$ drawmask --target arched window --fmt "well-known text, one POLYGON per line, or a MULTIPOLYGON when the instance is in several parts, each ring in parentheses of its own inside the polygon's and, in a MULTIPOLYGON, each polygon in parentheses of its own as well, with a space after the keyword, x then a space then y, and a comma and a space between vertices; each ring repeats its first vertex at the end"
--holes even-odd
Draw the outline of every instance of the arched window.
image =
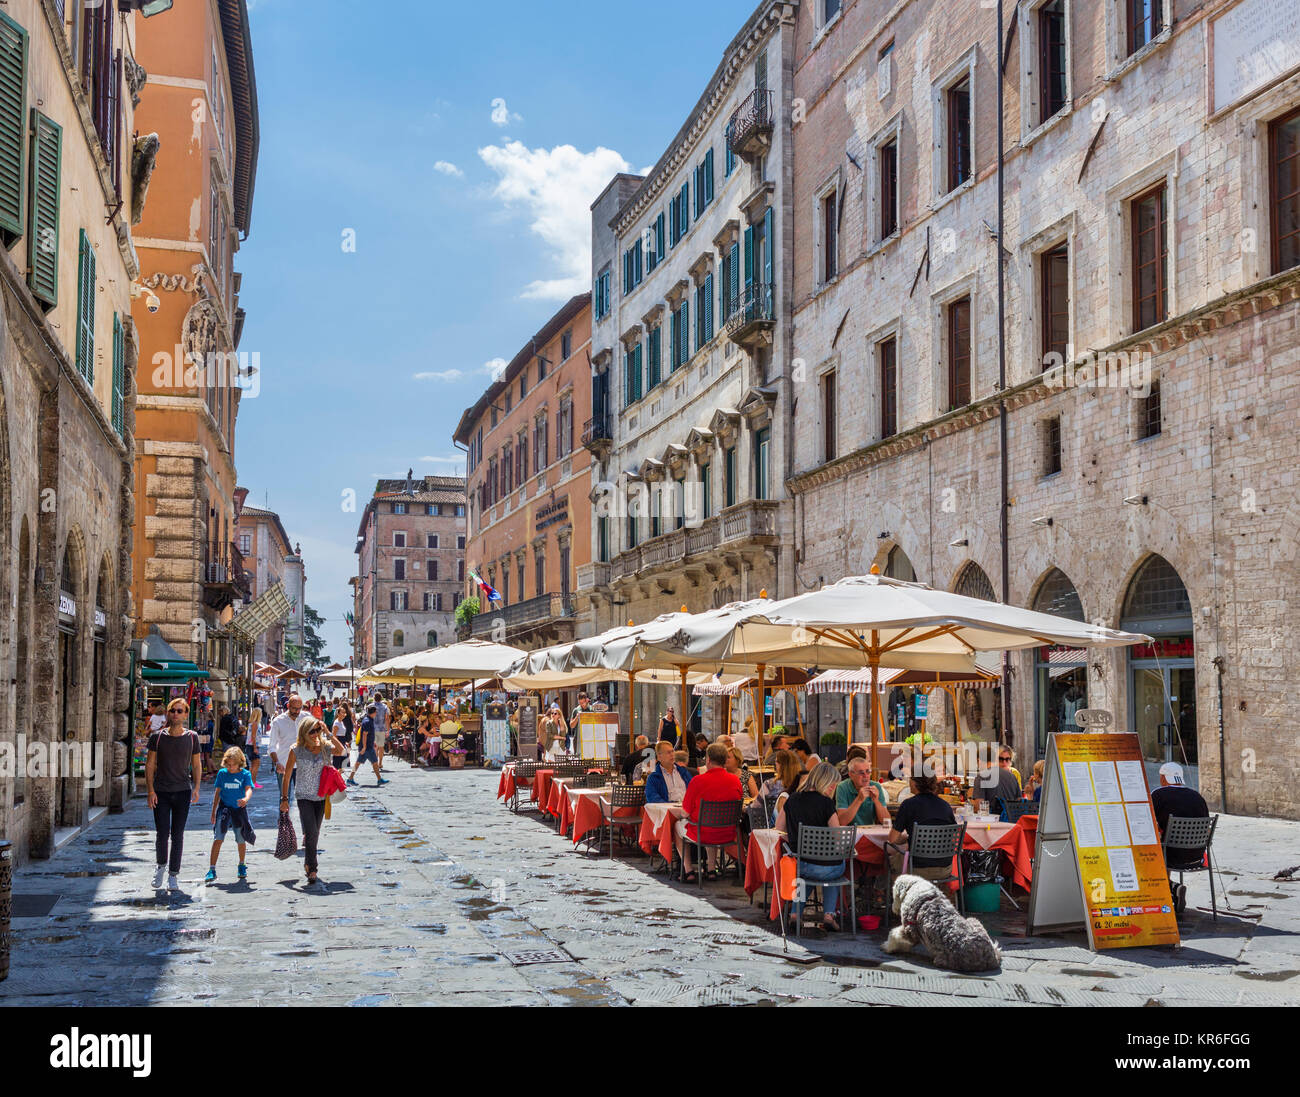
POLYGON ((973 562, 968 562, 959 574, 955 587, 954 592, 960 595, 988 601, 998 601, 991 580, 980 566, 973 562))
POLYGON ((436 631, 429 631, 426 636, 426 644, 429 649, 436 648, 438 643, 436 631))
POLYGON ((1064 617, 1081 622, 1086 621, 1080 597, 1073 583, 1061 570, 1054 568, 1047 575, 1039 589, 1032 608, 1037 611, 1064 617))
POLYGON ((396 630, 393 635, 393 646, 399 649, 404 647, 405 642, 403 630, 396 630))
POLYGON ((910 582, 916 582, 916 573, 909 558, 900 546, 895 546, 888 555, 884 572, 886 576, 903 581, 910 582))
POLYGON ((1177 572, 1163 557, 1152 555, 1140 568, 1132 580, 1124 603, 1121 628, 1153 635, 1190 634, 1192 630, 1192 611, 1188 594, 1184 584, 1177 572))

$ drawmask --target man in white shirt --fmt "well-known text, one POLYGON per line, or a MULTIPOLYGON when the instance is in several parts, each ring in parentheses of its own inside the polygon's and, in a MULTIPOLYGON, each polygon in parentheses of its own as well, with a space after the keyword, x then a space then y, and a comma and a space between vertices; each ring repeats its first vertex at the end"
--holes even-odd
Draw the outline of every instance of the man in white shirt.
MULTIPOLYGON (((284 773, 289 753, 296 745, 299 725, 309 716, 303 709, 302 698, 296 693, 291 693, 288 699, 286 710, 277 715, 270 723, 269 734, 271 758, 277 775, 282 778, 284 773)), ((291 778, 287 795, 291 801, 296 780, 291 778)), ((286 792, 282 787, 280 795, 285 796, 286 792)))

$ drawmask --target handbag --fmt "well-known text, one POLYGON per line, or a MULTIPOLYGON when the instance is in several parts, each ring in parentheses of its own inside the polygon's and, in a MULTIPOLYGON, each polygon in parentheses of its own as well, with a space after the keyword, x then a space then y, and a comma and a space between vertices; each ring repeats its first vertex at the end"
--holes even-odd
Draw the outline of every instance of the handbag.
POLYGON ((280 813, 277 840, 274 857, 279 860, 286 860, 295 856, 298 849, 298 838, 288 811, 286 810, 280 813))

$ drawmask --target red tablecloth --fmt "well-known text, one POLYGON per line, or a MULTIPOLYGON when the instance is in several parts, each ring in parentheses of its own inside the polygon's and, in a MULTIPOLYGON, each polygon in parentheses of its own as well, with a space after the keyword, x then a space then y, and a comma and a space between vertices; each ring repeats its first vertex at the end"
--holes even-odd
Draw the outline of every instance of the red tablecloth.
POLYGON ((497 799, 510 799, 513 795, 515 787, 514 771, 512 767, 504 767, 501 772, 498 788, 497 799))
POLYGON ((1031 889, 1033 870, 1033 860, 1036 842, 1036 834, 1039 815, 1024 815, 1012 830, 988 847, 1002 851, 1002 867, 1014 883, 1026 891, 1031 889))
POLYGON ((643 812, 642 824, 639 836, 639 845, 647 853, 659 852, 671 865, 675 847, 673 835, 673 824, 676 818, 684 817, 685 813, 678 804, 671 804, 667 813, 652 812, 653 805, 647 805, 647 809, 643 812), (656 815, 660 816, 660 821, 656 824, 656 815))
POLYGON ((536 778, 532 788, 532 801, 538 803, 544 811, 548 802, 548 798, 553 779, 554 773, 553 769, 537 769, 536 778))
MULTIPOLYGON (((608 804, 609 796, 607 791, 600 797, 588 795, 578 796, 571 815, 572 837, 575 847, 588 834, 604 826, 604 804, 608 804)), ((615 813, 616 818, 635 818, 641 815, 641 807, 619 808, 615 813)))

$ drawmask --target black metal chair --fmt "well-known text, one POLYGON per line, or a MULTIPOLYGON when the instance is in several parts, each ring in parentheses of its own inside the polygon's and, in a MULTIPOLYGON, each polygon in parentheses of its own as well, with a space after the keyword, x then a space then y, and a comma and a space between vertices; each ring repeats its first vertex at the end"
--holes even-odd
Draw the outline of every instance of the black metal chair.
POLYGON ((580 779, 582 782, 582 787, 588 789, 596 789, 605 787, 608 782, 608 776, 598 771, 594 771, 588 773, 580 779))
POLYGON ((604 827, 609 837, 609 857, 613 859, 615 834, 620 830, 631 832, 634 837, 641 827, 641 809, 645 805, 644 788, 636 786, 620 786, 611 786, 608 799, 602 799, 602 810, 604 817, 604 827), (635 814, 618 815, 619 811, 625 811, 629 809, 638 809, 635 814))
MULTIPOLYGON (((808 887, 803 882, 803 863, 808 861, 825 862, 845 861, 848 873, 835 880, 815 883, 812 887, 835 887, 846 888, 850 906, 852 935, 856 936, 857 926, 855 874, 855 852, 857 833, 856 827, 815 827, 800 825, 798 829, 798 841, 796 853, 796 887, 808 887)), ((802 936, 803 918, 801 913, 795 935, 802 936)), ((779 912, 784 921, 785 911, 783 905, 779 912)), ((805 907, 811 896, 805 895, 805 907)))
POLYGON ((938 886, 956 881, 958 885, 958 909, 965 915, 961 858, 967 824, 963 822, 958 824, 942 826, 918 824, 914 826, 908 846, 897 846, 887 841, 885 845, 886 859, 884 910, 884 927, 887 933, 892 909, 892 891, 894 876, 889 853, 894 852, 904 855, 910 852, 912 859, 921 858, 937 860, 942 858, 949 866, 955 861, 958 873, 953 874, 950 868, 944 877, 930 880, 938 886))
POLYGON ((1183 886, 1183 876, 1185 872, 1208 871, 1211 894, 1213 920, 1217 923, 1217 900, 1215 891, 1211 849, 1219 815, 1206 818, 1191 818, 1172 816, 1167 819, 1162 844, 1166 865, 1171 873, 1176 871, 1179 875, 1179 886, 1183 886), (1201 862, 1196 864, 1175 866, 1170 865, 1170 852, 1187 851, 1205 852, 1201 862))
POLYGON ((1005 802, 1005 809, 1007 817, 1007 821, 1014 824, 1025 815, 1039 815, 1039 804, 1033 801, 1017 800, 1005 802))
POLYGON ((536 777, 536 773, 539 767, 539 762, 525 760, 516 763, 514 771, 515 786, 509 809, 516 814, 520 812, 521 792, 524 788, 530 788, 536 777))
MULTIPOLYGON (((741 840, 740 825, 744 807, 742 799, 719 801, 701 801, 698 810, 698 820, 684 820, 688 825, 694 825, 697 832, 696 840, 686 839, 695 847, 697 883, 703 887, 706 865, 705 851, 716 848, 720 850, 720 864, 727 845, 736 844, 738 855, 741 840), (723 830, 730 829, 732 838, 720 843, 703 841, 702 836, 705 829, 723 830)), ((739 855, 736 860, 737 879, 743 883, 742 861, 739 855)), ((683 862, 682 879, 686 875, 683 862)))

